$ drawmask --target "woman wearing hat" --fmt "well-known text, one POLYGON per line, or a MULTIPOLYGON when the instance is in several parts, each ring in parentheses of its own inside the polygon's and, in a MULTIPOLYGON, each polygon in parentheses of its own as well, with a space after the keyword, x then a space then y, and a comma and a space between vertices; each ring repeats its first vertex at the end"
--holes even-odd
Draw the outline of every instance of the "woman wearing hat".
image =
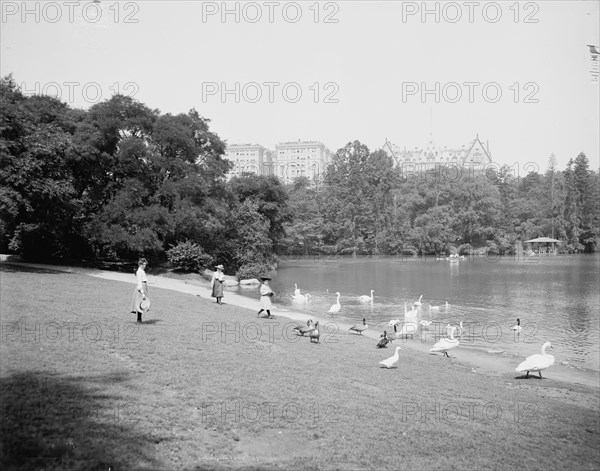
POLYGON ((131 311, 133 313, 137 313, 137 322, 142 324, 142 315, 145 310, 149 309, 149 301, 147 297, 148 290, 147 285, 147 277, 144 269, 147 267, 147 260, 144 258, 140 258, 138 262, 138 268, 136 272, 137 285, 133 295, 131 311))
POLYGON ((258 318, 263 311, 263 310, 267 312, 267 318, 271 318, 275 317, 271 315, 270 311, 272 304, 271 298, 274 296, 274 293, 270 287, 268 282, 272 279, 264 275, 264 277, 260 277, 262 283, 260 287, 260 296, 261 294, 260 302, 261 308, 258 312, 258 318))
POLYGON ((213 276, 211 282, 212 292, 211 296, 216 298, 217 300, 216 302, 221 305, 222 304, 221 300, 223 296, 223 285, 225 278, 223 271, 225 266, 221 265, 218 265, 215 267, 217 271, 213 273, 213 276))

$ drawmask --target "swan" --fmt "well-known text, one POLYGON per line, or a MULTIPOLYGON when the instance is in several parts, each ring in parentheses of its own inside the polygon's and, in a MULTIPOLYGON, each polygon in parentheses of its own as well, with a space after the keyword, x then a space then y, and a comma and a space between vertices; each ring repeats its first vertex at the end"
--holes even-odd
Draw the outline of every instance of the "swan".
POLYGON ((516 321, 517 323, 512 328, 511 326, 511 330, 515 331, 516 334, 520 334, 522 332, 522 328, 520 324, 520 320, 518 317, 516 321))
POLYGON ((320 333, 318 329, 319 322, 317 321, 315 325, 313 330, 309 332, 311 333, 309 334, 310 338, 310 342, 312 343, 314 339, 317 342, 315 343, 319 343, 320 333))
POLYGON ((390 320, 388 324, 389 327, 393 327, 398 324, 401 324, 401 321, 398 319, 393 319, 395 320, 390 320))
POLYGON ((419 298, 419 300, 413 303, 414 306, 421 307, 422 305, 421 300, 423 296, 422 294, 419 298))
POLYGON ((339 303, 340 297, 340 293, 336 291, 337 299, 336 303, 332 305, 328 311, 328 313, 332 314, 336 314, 340 311, 341 307, 341 304, 339 303))
POLYGON ((419 325, 415 322, 404 322, 400 331, 397 331, 397 327, 395 324, 394 329, 394 330, 396 334, 396 338, 400 338, 404 336, 408 337, 409 334, 413 339, 414 337, 414 332, 415 334, 418 330, 419 325))
POLYGON ((456 327, 451 327, 448 323, 447 328, 449 332, 449 338, 443 338, 436 342, 430 350, 430 352, 443 352, 446 357, 449 357, 447 351, 451 349, 455 348, 459 346, 459 341, 454 338, 454 332, 456 329, 456 327))
POLYGON ((295 285, 294 296, 301 296, 301 292, 296 283, 293 285, 295 285))
POLYGON ((419 320, 419 325, 425 328, 428 328, 432 323, 432 321, 422 320, 420 322, 419 320))
POLYGON ((381 335, 381 339, 379 341, 376 346, 379 348, 382 348, 387 347, 388 343, 392 342, 392 340, 394 340, 387 336, 387 331, 383 331, 385 332, 381 335))
POLYGON ((362 302, 373 302, 374 296, 373 298, 374 290, 372 290, 370 291, 371 295, 370 296, 364 295, 358 297, 358 299, 362 302))
POLYGON ((409 320, 414 321, 412 320, 416 321, 418 311, 417 310, 415 306, 411 306, 411 310, 410 313, 407 309, 407 305, 406 302, 404 307, 405 315, 405 321, 409 320))
POLYGON ((303 296, 305 296, 306 301, 311 301, 309 300, 313 297, 308 293, 307 293, 303 296))
POLYGON ((542 379, 541 370, 545 369, 553 365, 555 361, 554 356, 546 353, 546 348, 553 348, 550 342, 545 342, 541 349, 541 354, 535 354, 528 357, 516 368, 516 372, 520 372, 527 371, 526 378, 529 378, 529 371, 537 371, 541 380, 542 379))
POLYGON ((366 324, 366 320, 364 317, 363 320, 362 324, 358 324, 351 327, 348 329, 354 331, 362 335, 362 332, 368 328, 368 325, 366 324))
POLYGON ((310 320, 307 322, 307 326, 304 326, 299 329, 298 328, 298 333, 303 336, 305 335, 303 334, 310 333, 315 328, 314 324, 312 320, 310 320))
MULTIPOLYGON (((440 305, 438 305, 434 306, 430 305, 430 311, 433 310, 439 310, 443 307, 440 305)), ((445 308, 448 309, 449 304, 448 303, 446 300, 445 304, 445 308)))
POLYGON ((401 350, 401 346, 397 346, 394 355, 386 359, 379 362, 378 363, 382 365, 384 367, 389 369, 395 366, 399 359, 399 350, 401 350))

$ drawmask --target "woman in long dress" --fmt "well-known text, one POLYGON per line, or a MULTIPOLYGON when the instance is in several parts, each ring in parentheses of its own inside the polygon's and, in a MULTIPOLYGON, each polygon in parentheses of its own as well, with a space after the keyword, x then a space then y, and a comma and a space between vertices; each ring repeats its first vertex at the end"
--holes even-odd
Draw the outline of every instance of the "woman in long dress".
POLYGON ((213 275, 211 282, 212 292, 211 296, 216 298, 217 300, 216 302, 220 305, 222 304, 221 300, 223 296, 223 285, 225 278, 223 271, 224 269, 223 265, 219 265, 215 267, 217 270, 213 275))
POLYGON ((137 322, 142 323, 143 308, 139 304, 144 300, 146 300, 148 291, 147 282, 147 277, 145 271, 147 264, 147 260, 144 258, 140 258, 138 262, 138 267, 136 274, 137 284, 133 294, 131 310, 132 313, 137 313, 137 322))
POLYGON ((271 319, 273 317, 270 312, 272 305, 271 299, 274 295, 274 293, 270 287, 268 282, 272 279, 268 277, 261 277, 262 283, 260 287, 260 296, 261 294, 260 302, 261 308, 258 312, 257 318, 261 316, 260 315, 263 311, 267 311, 267 318, 271 319))

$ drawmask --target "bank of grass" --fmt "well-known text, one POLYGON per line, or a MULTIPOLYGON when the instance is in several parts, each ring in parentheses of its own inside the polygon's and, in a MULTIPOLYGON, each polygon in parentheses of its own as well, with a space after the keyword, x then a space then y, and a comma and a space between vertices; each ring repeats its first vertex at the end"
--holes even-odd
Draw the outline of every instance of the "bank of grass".
POLYGON ((2 332, 0 373, 2 397, 2 469, 237 469, 526 469, 597 469, 599 462, 598 390, 546 380, 517 380, 512 372, 500 377, 475 374, 459 361, 403 349, 398 369, 379 369, 376 362, 393 354, 393 349, 377 350, 372 339, 329 330, 318 345, 292 335, 286 319, 258 320, 254 312, 228 305, 219 306, 202 298, 151 287, 152 308, 143 325, 132 324, 133 315, 128 313, 133 285, 71 273, 0 264, 2 332))

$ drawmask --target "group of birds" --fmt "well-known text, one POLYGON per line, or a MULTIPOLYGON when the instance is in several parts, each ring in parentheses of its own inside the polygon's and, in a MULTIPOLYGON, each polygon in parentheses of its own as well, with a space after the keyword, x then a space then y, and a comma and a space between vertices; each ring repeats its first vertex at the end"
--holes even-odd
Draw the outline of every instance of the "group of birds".
MULTIPOLYGON (((432 321, 425 320, 416 321, 418 311, 422 306, 422 295, 413 303, 409 312, 406 302, 404 306, 405 321, 403 322, 398 319, 391 320, 388 324, 393 330, 393 334, 388 334, 386 330, 380 335, 380 339, 376 345, 377 348, 386 348, 394 340, 409 336, 413 338, 419 327, 428 328, 432 321)), ((555 361, 554 356, 546 353, 547 348, 552 348, 551 342, 547 342, 542 345, 541 354, 535 354, 528 357, 516 368, 516 372, 526 372, 527 379, 530 372, 538 372, 540 379, 542 378, 541 371, 553 365, 555 361)), ((445 357, 449 357, 448 351, 458 347, 463 334, 463 320, 456 326, 447 323, 446 328, 447 336, 442 338, 435 343, 430 350, 431 353, 439 352, 443 353, 445 357), (459 338, 454 338, 456 333, 459 338)), ((300 325, 294 328, 298 335, 304 336, 308 335, 311 343, 319 343, 320 336, 319 323, 308 320, 306 325, 300 325)), ((396 346, 394 355, 379 362, 384 368, 393 368, 399 360, 399 351, 403 348, 396 346)), ((361 323, 352 326, 348 330, 361 335, 369 327, 364 317, 361 323)), ((337 299, 327 312, 333 315, 339 313, 341 309, 340 298, 340 292, 336 292, 337 299)), ((298 301, 309 301, 311 296, 307 293, 303 296, 295 283, 295 290, 292 299, 298 301)), ((374 301, 374 290, 370 290, 370 296, 364 295, 358 297, 359 301, 365 303, 374 301)), ((520 335, 523 329, 520 319, 517 319, 515 325, 510 328, 516 335, 520 335)), ((445 305, 429 306, 430 311, 437 311, 444 307, 447 311, 450 305, 446 300, 445 305)))

